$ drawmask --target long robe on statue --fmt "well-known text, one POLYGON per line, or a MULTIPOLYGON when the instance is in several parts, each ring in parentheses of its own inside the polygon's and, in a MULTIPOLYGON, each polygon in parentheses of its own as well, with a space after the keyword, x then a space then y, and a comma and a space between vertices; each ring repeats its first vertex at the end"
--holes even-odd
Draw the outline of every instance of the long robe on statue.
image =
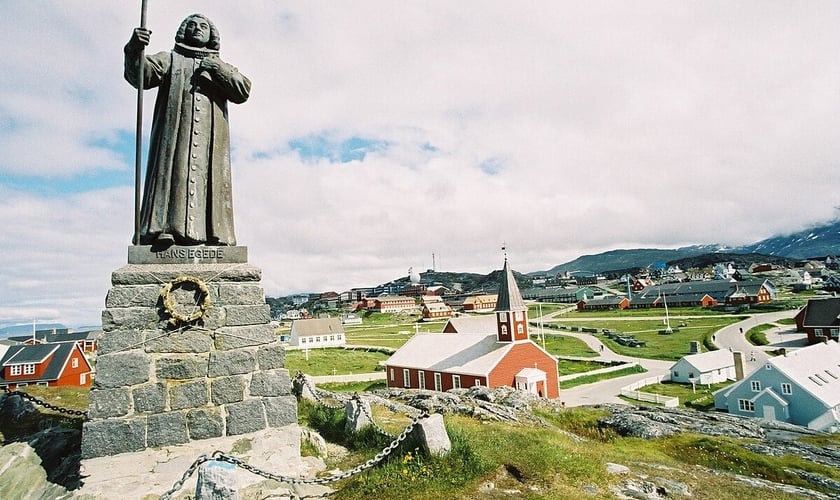
MULTIPOLYGON (((230 144, 227 102, 242 103, 249 98, 251 81, 231 65, 220 61, 221 69, 213 76, 198 67, 204 57, 217 57, 217 51, 195 48, 177 42, 174 50, 144 57, 144 89, 158 88, 152 126, 140 221, 140 244, 154 244, 163 234, 179 245, 235 245, 231 179, 230 144)), ((125 79, 137 89, 141 53, 126 45, 125 54, 125 79)))

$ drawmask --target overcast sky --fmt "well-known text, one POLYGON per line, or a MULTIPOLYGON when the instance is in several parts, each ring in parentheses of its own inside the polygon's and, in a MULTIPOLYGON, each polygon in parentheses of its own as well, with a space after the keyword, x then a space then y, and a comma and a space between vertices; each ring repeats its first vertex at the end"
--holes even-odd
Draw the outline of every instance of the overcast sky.
MULTIPOLYGON (((511 266, 520 273, 543 270, 583 255, 612 249, 718 243, 735 247, 836 217, 840 163, 840 1, 460 1, 149 1, 148 26, 153 32, 149 52, 170 50, 178 24, 190 13, 202 12, 213 20, 221 33, 221 56, 253 80, 250 101, 230 108, 237 241, 249 247, 250 262, 262 269, 267 296, 375 285, 431 266, 434 252, 437 270, 488 273, 502 266, 501 245, 506 242, 511 266)), ((124 265, 133 230, 134 135, 136 92, 122 78, 122 48, 140 17, 140 2, 104 0, 0 1, 0 326, 32 320, 97 325, 112 271, 124 265)), ((155 92, 146 92, 145 133, 147 137, 155 92)))

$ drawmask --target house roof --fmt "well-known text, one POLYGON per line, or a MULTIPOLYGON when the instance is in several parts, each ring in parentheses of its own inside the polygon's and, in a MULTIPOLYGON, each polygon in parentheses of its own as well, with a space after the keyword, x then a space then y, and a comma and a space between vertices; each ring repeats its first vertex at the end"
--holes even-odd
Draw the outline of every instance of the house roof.
POLYGON ((344 333, 344 329, 342 324, 340 318, 313 318, 315 319, 295 320, 292 324, 292 334, 299 337, 328 334, 344 333))
POLYGON ((527 311, 527 307, 522 297, 506 257, 504 263, 496 307, 494 311, 527 311))
MULTIPOLYGON (((14 378, 14 383, 42 381, 49 381, 58 379, 74 350, 81 349, 74 343, 57 343, 51 344, 10 346, 6 354, 0 362, 0 366, 6 366, 23 362, 37 362, 35 361, 18 361, 24 359, 35 359, 42 355, 46 348, 51 348, 53 356, 42 375, 37 377, 33 375, 14 378)), ((90 366, 83 354, 81 358, 90 371, 90 366)), ((4 371, 0 370, 0 380, 4 380, 3 377, 4 371)))
POLYGON ((704 373, 715 370, 735 366, 733 353, 727 350, 717 350, 694 354, 682 357, 680 361, 687 362, 701 373, 704 373))
POLYGON ((805 310, 805 315, 803 323, 804 326, 835 326, 840 325, 840 298, 833 298, 813 299, 809 300, 805 310))
POLYGON ((495 332, 491 333, 460 333, 456 335, 419 333, 413 337, 401 347, 386 361, 386 365, 417 369, 485 376, 499 363, 515 344, 510 342, 499 342, 495 332))
POLYGON ((786 355, 770 358, 768 362, 818 399, 830 408, 840 404, 840 345, 836 342, 830 341, 826 343, 815 344, 801 349, 790 351, 786 355))
POLYGON ((96 340, 102 334, 101 330, 82 331, 76 332, 70 332, 65 329, 59 330, 39 330, 35 332, 34 337, 33 334, 17 336, 12 336, 8 339, 21 343, 26 342, 34 338, 43 343, 79 342, 89 340, 96 340))
POLYGON ((480 316, 462 316, 454 318, 450 318, 448 322, 454 331, 458 333, 479 333, 496 332, 497 328, 497 321, 495 315, 484 315, 480 316))
POLYGON ((34 345, 13 346, 9 349, 1 365, 6 366, 21 364, 42 363, 59 348, 60 344, 38 344, 34 345))

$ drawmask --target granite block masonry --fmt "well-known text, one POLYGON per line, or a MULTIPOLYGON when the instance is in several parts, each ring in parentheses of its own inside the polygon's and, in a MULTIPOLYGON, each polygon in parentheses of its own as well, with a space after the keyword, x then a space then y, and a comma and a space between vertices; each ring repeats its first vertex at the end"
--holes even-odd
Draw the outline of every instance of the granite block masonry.
MULTIPOLYGON (((261 270, 244 262, 193 261, 179 264, 171 263, 171 254, 165 262, 137 259, 140 249, 129 255, 129 264, 112 273, 112 286, 107 295, 102 316, 103 334, 99 342, 96 372, 90 394, 90 420, 83 426, 82 457, 86 459, 245 433, 297 423, 297 401, 291 394, 291 380, 285 366, 285 352, 269 323, 269 311, 260 282, 261 270), (174 316, 189 317, 202 303, 204 307, 196 320, 173 321, 174 316), (160 293, 167 287, 168 302, 160 293)), ((226 249, 228 255, 236 255, 232 249, 226 249)))

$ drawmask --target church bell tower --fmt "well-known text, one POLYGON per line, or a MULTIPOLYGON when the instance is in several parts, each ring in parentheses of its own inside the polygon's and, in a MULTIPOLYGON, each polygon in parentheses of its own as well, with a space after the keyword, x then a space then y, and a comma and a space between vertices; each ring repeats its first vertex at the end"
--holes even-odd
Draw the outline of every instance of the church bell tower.
POLYGON ((507 256, 505 258, 495 311, 497 327, 497 338, 499 342, 514 342, 529 339, 527 307, 523 299, 508 263, 507 256))

